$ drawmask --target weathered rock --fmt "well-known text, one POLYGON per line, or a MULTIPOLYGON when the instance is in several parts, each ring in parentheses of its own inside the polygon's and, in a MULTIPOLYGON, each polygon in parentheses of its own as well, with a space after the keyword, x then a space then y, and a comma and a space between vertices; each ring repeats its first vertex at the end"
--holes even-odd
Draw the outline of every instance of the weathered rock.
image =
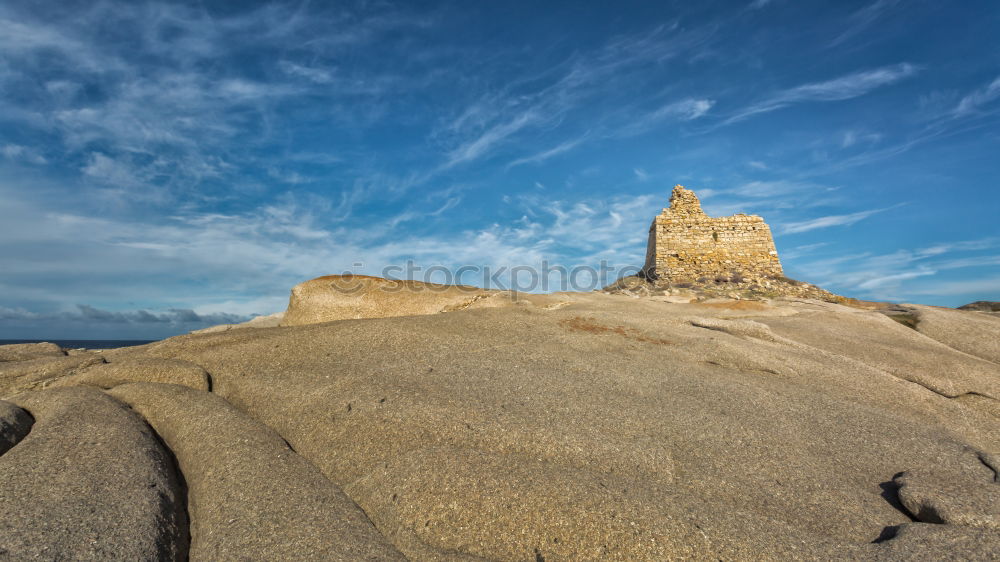
POLYGON ((108 389, 124 383, 133 382, 151 382, 183 385, 198 390, 209 391, 211 387, 209 374, 197 364, 182 360, 158 358, 154 357, 118 360, 110 363, 98 364, 83 369, 77 374, 55 380, 49 386, 53 387, 87 385, 108 389))
POLYGON ((773 333, 828 353, 849 357, 897 377, 920 385, 945 397, 954 398, 971 392, 993 399, 1000 399, 1000 365, 958 351, 921 334, 876 312, 855 311, 849 308, 830 305, 825 309, 805 310, 795 316, 769 317, 757 320, 770 325, 773 333))
POLYGON ((958 307, 958 309, 971 311, 994 312, 1000 312, 1000 302, 996 301, 977 301, 958 307))
POLYGON ((22 361, 44 357, 49 357, 62 356, 67 354, 57 345, 52 343, 30 343, 28 344, 18 344, 0 345, 0 362, 22 361))
POLYGON ((238 329, 259 328, 270 328, 279 326, 284 316, 284 311, 264 316, 257 316, 246 322, 235 324, 223 324, 189 332, 192 334, 202 334, 215 333, 238 329))
POLYGON ((0 400, 0 456, 19 442, 28 434, 34 421, 32 417, 26 412, 12 403, 0 400))
POLYGON ((688 554, 725 559, 811 559, 919 556, 920 548, 964 554, 1000 549, 998 534, 967 531, 901 532, 899 537, 872 545, 887 529, 912 522, 890 487, 894 474, 938 469, 969 450, 998 451, 998 420, 913 381, 922 381, 943 391, 987 391, 1000 372, 993 364, 958 352, 876 313, 808 300, 743 303, 675 304, 596 293, 526 297, 533 305, 447 313, 174 338, 141 351, 195 361, 213 373, 213 390, 240 410, 270 426, 368 512, 380 530, 411 559, 568 557, 655 560, 688 554), (691 318, 711 319, 729 331, 692 326, 691 318))
POLYGON ((484 298, 497 295, 500 291, 489 291, 469 286, 443 285, 413 281, 398 281, 368 276, 352 275, 346 276, 332 275, 317 278, 297 285, 292 290, 288 307, 281 322, 281 326, 294 326, 349 319, 375 318, 432 314, 468 308, 484 298))
POLYGON ((79 355, 67 356, 45 357, 23 361, 0 363, 0 397, 6 396, 28 390, 34 390, 44 388, 59 378, 77 373, 88 367, 106 362, 102 355, 94 353, 84 353, 79 355))
POLYGON ((743 336, 772 342, 778 340, 768 325, 751 320, 735 320, 712 318, 693 318, 689 322, 695 326, 723 332, 737 336, 743 336))
POLYGON ((173 472, 171 459, 141 418, 95 388, 64 388, 21 394, 13 401, 36 418, 30 433, 0 459, 0 557, 16 560, 184 560, 186 549, 183 491, 173 472))
POLYGON ((813 299, 828 302, 852 305, 863 302, 837 295, 811 284, 797 281, 783 277, 778 278, 754 276, 700 278, 700 280, 681 282, 673 282, 666 278, 651 279, 641 276, 627 276, 601 289, 605 293, 639 297, 646 297, 673 302, 707 302, 720 299, 730 300, 764 301, 781 298, 792 298, 813 299), (687 300, 674 300, 673 295, 683 296, 687 300))
POLYGON ((974 527, 920 523, 907 523, 897 527, 893 538, 875 545, 863 551, 855 551, 853 558, 861 560, 898 561, 929 560, 970 560, 983 561, 1000 559, 1000 539, 994 530, 974 527))
POLYGON ((974 454, 970 453, 963 457, 965 461, 960 467, 943 463, 940 467, 905 472, 895 477, 894 482, 899 487, 898 495, 903 506, 921 522, 991 528, 1000 533, 1000 483, 994 470, 974 454))
POLYGON ((668 516, 669 510, 660 509, 627 493, 629 486, 642 486, 634 481, 517 456, 490 453, 466 448, 433 447, 405 453, 374 469, 373 473, 349 486, 347 491, 360 502, 374 522, 388 533, 411 559, 434 559, 442 553, 457 552, 490 560, 585 559, 709 559, 714 552, 710 540, 699 528, 696 520, 668 516))
POLYGON ((182 336, 142 347, 105 352, 111 363, 154 357, 188 360, 211 371, 214 395, 174 385, 122 384, 109 391, 130 401, 164 433, 191 482, 191 506, 209 522, 195 543, 210 545, 206 558, 244 555, 249 547, 279 558, 288 554, 283 536, 311 548, 389 548, 371 528, 361 524, 340 489, 367 513, 384 538, 413 560, 548 559, 852 559, 987 558, 1000 550, 1000 534, 992 525, 1000 420, 992 414, 1000 365, 948 346, 878 312, 804 299, 753 301, 714 298, 690 304, 599 293, 518 296, 527 305, 479 308, 491 295, 447 314, 342 321, 315 325, 182 336), (913 522, 909 508, 941 520, 935 524, 913 522), (322 541, 327 528, 336 529, 337 547, 322 541), (336 526, 324 518, 353 513, 336 526))
POLYGON ((986 314, 919 305, 903 305, 915 316, 915 330, 950 347, 995 363, 1000 364, 1000 340, 997 336, 1000 331, 1000 317, 986 314))
POLYGON ((181 386, 150 383, 134 383, 117 386, 110 393, 129 404, 148 419, 174 453, 188 485, 191 523, 191 558, 205 560, 403 560, 401 556, 378 532, 360 509, 310 463, 291 450, 282 438, 270 428, 244 415, 218 396, 181 386))

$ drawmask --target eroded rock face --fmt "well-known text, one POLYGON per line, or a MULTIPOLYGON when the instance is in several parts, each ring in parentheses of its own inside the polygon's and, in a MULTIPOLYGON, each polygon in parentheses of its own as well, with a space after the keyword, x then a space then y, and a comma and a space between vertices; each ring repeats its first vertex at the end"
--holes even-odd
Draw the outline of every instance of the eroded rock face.
POLYGON ((915 329, 933 339, 977 357, 996 363, 1000 363, 1000 338, 995 337, 1000 330, 1000 317, 988 314, 972 313, 936 307, 916 305, 902 305, 915 316, 915 329))
MULTIPOLYGON (((104 352, 109 363, 85 371, 109 374, 116 365, 130 365, 128 372, 107 379, 107 394, 132 407, 131 417, 109 416, 106 401, 73 403, 115 427, 127 427, 142 415, 159 432, 188 483, 193 559, 284 558, 455 560, 666 559, 988 559, 1000 551, 996 512, 1000 450, 1000 364, 962 349, 997 330, 992 324, 935 338, 912 326, 875 311, 804 299, 679 302, 599 293, 521 296, 522 306, 481 307, 497 297, 488 295, 451 312, 181 336, 146 346, 104 352), (174 371, 152 369, 161 363, 211 373, 211 392, 171 383, 174 371)), ((42 417, 0 460, 0 465, 42 435, 66 432, 63 452, 96 443, 115 463, 132 457, 105 442, 115 431, 74 421, 73 429, 45 429, 42 417)), ((91 518, 113 518, 133 498, 116 497, 89 510, 91 518)), ((81 383, 67 366, 51 365, 39 384, 81 383)), ((46 490, 56 476, 34 473, 30 485, 46 490)), ((29 396, 72 390, 102 396, 96 388, 47 390, 29 396)), ((85 454, 83 472, 105 467, 85 454)), ((981 313, 950 311, 949 323, 981 313)), ((18 397, 14 402, 37 416, 36 406, 18 397)), ((76 508, 51 508, 79 519, 76 508)), ((10 529, 36 521, 15 519, 10 529)))
POLYGON ((0 456, 15 445, 28 434, 34 421, 32 417, 26 412, 12 403, 0 400, 0 456))
POLYGON ((210 375, 201 367, 191 362, 175 359, 153 358, 140 358, 138 359, 125 359, 108 363, 99 363, 83 369, 78 373, 60 378, 50 383, 51 387, 88 385, 108 389, 128 382, 152 382, 174 384, 206 391, 210 389, 210 375))
POLYGON ((218 396, 177 385, 148 383, 120 385, 110 393, 129 404, 148 419, 175 454, 188 486, 191 523, 191 558, 201 560, 402 560, 402 556, 375 529, 360 509, 339 489, 306 460, 292 451, 277 433, 266 426, 242 414, 218 396))
POLYGON ((442 285, 412 281, 398 281, 359 275, 332 275, 317 278, 297 285, 292 290, 288 308, 281 321, 281 326, 296 326, 348 319, 378 318, 434 314, 467 308, 494 305, 503 300, 509 294, 497 291, 489 291, 468 286, 442 285))
POLYGON ((62 377, 74 374, 94 365, 105 363, 104 357, 97 353, 88 352, 70 356, 49 356, 21 361, 0 363, 0 398, 28 390, 38 390, 43 388, 62 377))
POLYGON ((1000 302, 996 301, 976 301, 959 307, 957 307, 961 310, 992 312, 1000 312, 1000 302))
POLYGON ((63 356, 67 354, 57 345, 52 343, 33 343, 29 344, 13 344, 0 346, 0 362, 21 361, 46 357, 63 356))
POLYGON ((905 488, 926 499, 949 493, 937 484, 941 470, 961 470, 977 455, 999 450, 997 418, 965 401, 970 395, 993 404, 1000 366, 940 343, 879 313, 808 300, 740 301, 680 304, 594 293, 530 297, 533 305, 326 324, 168 340, 147 351, 197 362, 213 374, 214 390, 241 411, 272 428, 365 510, 380 532, 411 560, 472 559, 592 558, 654 560, 676 557, 739 559, 913 558, 924 552, 980 554, 1000 549, 1000 536, 989 527, 970 525, 991 518, 974 486, 946 523, 914 523, 899 495, 905 488), (903 472, 921 477, 920 483, 892 482, 903 472))
POLYGON ((284 311, 264 316, 257 316, 246 322, 235 324, 223 324, 192 331, 191 334, 203 334, 223 332, 231 330, 245 329, 266 328, 278 327, 283 319, 284 311))
POLYGON ((15 560, 183 560, 187 546, 183 495, 169 456, 140 417, 95 388, 65 388, 22 394, 11 400, 34 416, 35 422, 29 434, 0 458, 0 556, 15 560))

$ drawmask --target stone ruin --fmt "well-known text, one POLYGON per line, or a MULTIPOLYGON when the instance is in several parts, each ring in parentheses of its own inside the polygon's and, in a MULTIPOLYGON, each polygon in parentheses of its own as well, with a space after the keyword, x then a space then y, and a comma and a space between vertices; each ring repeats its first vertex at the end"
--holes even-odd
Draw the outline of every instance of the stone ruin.
POLYGON ((648 279, 660 282, 703 282, 721 278, 736 280, 742 278, 778 278, 784 275, 769 227, 760 216, 739 214, 733 216, 713 218, 705 214, 694 192, 677 184, 670 196, 670 206, 653 219, 650 229, 643 275, 648 279))

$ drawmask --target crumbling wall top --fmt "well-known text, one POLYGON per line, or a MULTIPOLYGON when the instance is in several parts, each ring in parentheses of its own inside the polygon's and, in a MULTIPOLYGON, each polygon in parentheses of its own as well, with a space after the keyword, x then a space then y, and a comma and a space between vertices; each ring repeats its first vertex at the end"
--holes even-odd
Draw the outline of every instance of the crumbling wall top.
POLYGON ((680 216, 706 216, 701 207, 700 202, 694 191, 686 189, 680 185, 676 185, 673 189, 670 199, 670 205, 668 212, 673 215, 680 216))

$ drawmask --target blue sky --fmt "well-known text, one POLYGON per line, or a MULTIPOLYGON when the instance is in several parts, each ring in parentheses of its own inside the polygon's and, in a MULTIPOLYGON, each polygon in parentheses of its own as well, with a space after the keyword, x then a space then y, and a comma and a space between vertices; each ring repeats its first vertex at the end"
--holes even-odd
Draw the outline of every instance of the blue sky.
POLYGON ((759 213, 771 224, 787 274, 848 296, 954 306, 980 299, 1000 300, 1000 5, 994 1, 934 2, 929 0, 666 2, 303 2, 265 3, 6 0, 0 7, 0 338, 157 338, 210 324, 283 310, 290 286, 308 278, 348 270, 377 275, 389 264, 510 267, 522 264, 641 266, 648 226, 677 182, 696 190, 709 214, 759 213))

